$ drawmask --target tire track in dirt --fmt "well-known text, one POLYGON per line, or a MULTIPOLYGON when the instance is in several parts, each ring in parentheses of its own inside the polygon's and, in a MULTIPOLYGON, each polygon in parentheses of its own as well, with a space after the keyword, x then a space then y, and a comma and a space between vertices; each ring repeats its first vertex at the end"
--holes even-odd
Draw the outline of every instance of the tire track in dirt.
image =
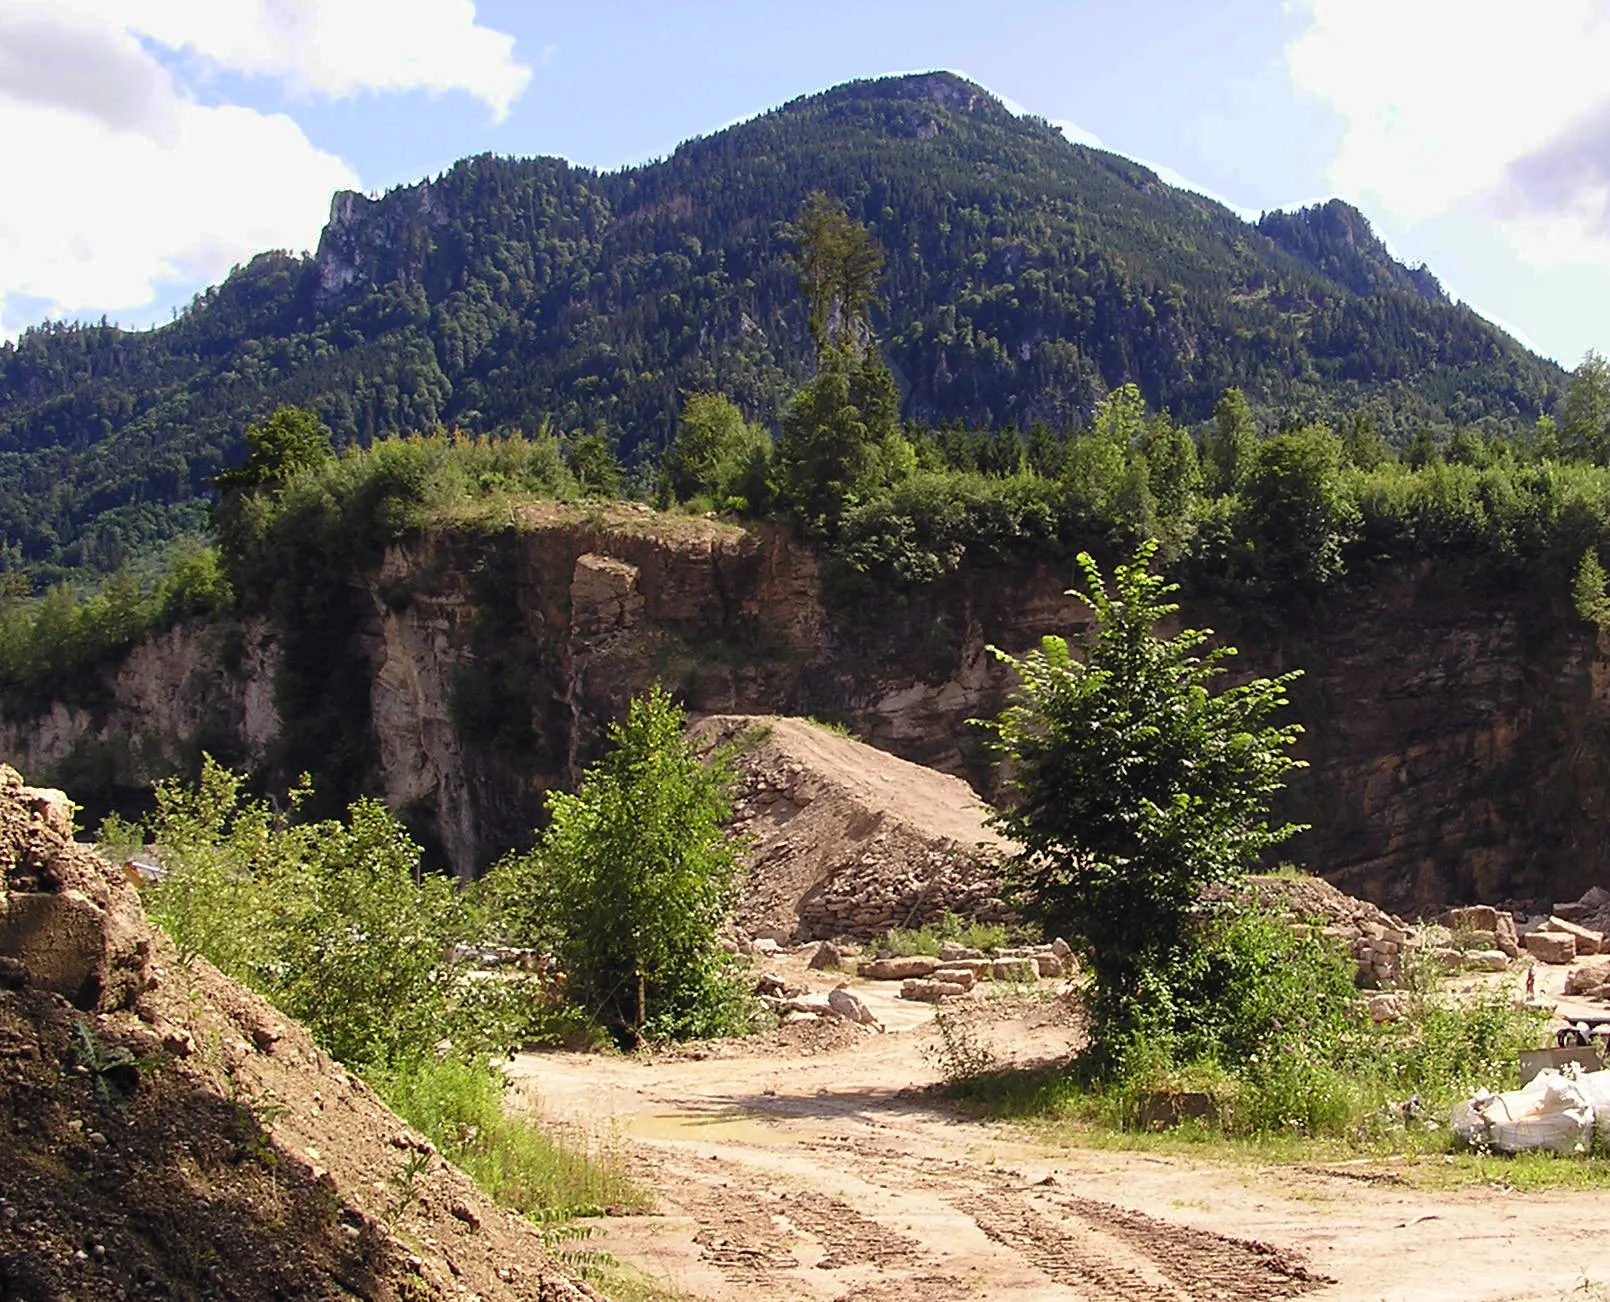
POLYGON ((1065 1194, 1053 1196, 1052 1202, 1146 1255, 1172 1281, 1196 1302, 1249 1302, 1253 1299, 1295 1298, 1336 1282, 1328 1277, 1311 1272, 1292 1256, 1262 1242, 1232 1238, 1156 1218, 1108 1203, 1065 1194))
POLYGON ((718 1160, 694 1174, 662 1160, 647 1163, 653 1183, 697 1223, 693 1239, 703 1259, 716 1266, 730 1282, 751 1285, 775 1283, 779 1274, 800 1270, 802 1263, 788 1245, 802 1236, 818 1241, 825 1253, 814 1269, 829 1271, 858 1266, 899 1273, 938 1266, 917 1241, 864 1214, 845 1201, 810 1190, 758 1179, 733 1163, 718 1160))
POLYGON ((1021 1198, 1003 1190, 981 1190, 954 1202, 958 1209, 965 1211, 988 1237, 1013 1252, 1053 1281, 1074 1287, 1086 1302, 1180 1302, 1181 1294, 1163 1279, 1147 1277, 1157 1272, 1148 1254, 1134 1254, 1111 1242, 1102 1242, 1102 1236, 1080 1220, 1073 1222, 1072 1232, 1049 1219, 1021 1198))
MULTIPOLYGON (((1145 1260, 1144 1274, 1154 1270, 1174 1291, 1138 1293, 1138 1297, 1183 1296, 1194 1302, 1257 1302, 1262 1299, 1297 1298, 1336 1281, 1308 1270, 1298 1257, 1257 1241, 1233 1238, 1158 1218, 1103 1201, 1048 1191, 1049 1201, 1092 1233, 1124 1245, 1145 1260)), ((966 1163, 912 1153, 886 1143, 853 1141, 833 1146, 840 1154, 851 1150, 864 1168, 887 1179, 891 1171, 906 1170, 932 1188, 958 1192, 950 1203, 970 1215, 976 1206, 989 1206, 995 1229, 1010 1228, 1011 1218, 1000 1222, 1001 1198, 1010 1200, 1021 1191, 1020 1174, 1013 1171, 986 1172, 966 1163), (979 1203, 971 1192, 982 1184, 997 1197, 993 1203, 979 1203)), ((996 1242, 1006 1242, 981 1221, 980 1228, 996 1242)), ((1032 1252, 1024 1256, 1039 1268, 1032 1252)))
POLYGON ((883 1269, 916 1267, 928 1260, 916 1241, 859 1212, 844 1201, 807 1191, 778 1193, 779 1211, 791 1223, 820 1241, 829 1255, 817 1264, 819 1269, 833 1269, 855 1265, 872 1265, 883 1269))

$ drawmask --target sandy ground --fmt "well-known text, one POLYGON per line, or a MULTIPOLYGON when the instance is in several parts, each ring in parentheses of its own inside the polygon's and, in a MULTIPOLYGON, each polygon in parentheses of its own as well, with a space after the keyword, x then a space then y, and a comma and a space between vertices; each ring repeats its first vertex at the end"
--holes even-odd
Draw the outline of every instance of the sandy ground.
MULTIPOLYGON (((1420 1192, 1363 1167, 1260 1168, 1147 1154, 1055 1148, 1016 1128, 960 1120, 919 1091, 938 1074, 925 1052, 936 1040, 931 1008, 899 1002, 890 983, 851 982, 886 1023, 888 1032, 767 1041, 703 1058, 645 1061, 564 1054, 524 1055, 512 1071, 540 1094, 544 1111, 617 1133, 660 1202, 656 1215, 603 1220, 597 1245, 693 1297, 717 1300, 975 1298, 1222 1302, 1287 1297, 1428 1302, 1500 1302, 1608 1297, 1610 1201, 1600 1193, 1420 1192)), ((994 1004, 979 1021, 996 1049, 1023 1061, 1064 1052, 1077 1032, 1045 982, 1041 995, 994 1004)))

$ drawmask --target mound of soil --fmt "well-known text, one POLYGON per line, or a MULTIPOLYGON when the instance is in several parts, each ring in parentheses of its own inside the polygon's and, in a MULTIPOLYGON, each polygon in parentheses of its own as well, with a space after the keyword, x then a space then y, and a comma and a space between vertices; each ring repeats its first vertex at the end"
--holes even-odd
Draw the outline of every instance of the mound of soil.
POLYGON ((163 935, 146 922, 135 891, 119 870, 72 842, 66 797, 25 788, 15 771, 0 765, 0 1246, 0 1299, 30 1302, 148 1297, 214 1299, 537 1299, 548 1302, 598 1296, 554 1266, 535 1227, 493 1204, 365 1086, 319 1050, 305 1031, 203 961, 183 964, 163 935))
POLYGON ((696 740, 714 746, 748 735, 737 761, 740 785, 734 832, 746 839, 748 868, 736 912, 737 924, 750 934, 800 941, 840 936, 870 938, 894 926, 917 926, 947 911, 986 920, 1005 918, 1008 910, 999 897, 996 865, 1016 849, 986 825, 987 808, 963 780, 914 764, 806 720, 774 716, 714 715, 697 720, 689 731, 696 740))
POLYGON ((1285 912, 1300 920, 1320 920, 1326 924, 1362 930, 1372 926, 1401 930, 1406 926, 1403 920, 1387 913, 1375 904, 1349 895, 1320 877, 1253 876, 1250 883, 1264 907, 1285 912))

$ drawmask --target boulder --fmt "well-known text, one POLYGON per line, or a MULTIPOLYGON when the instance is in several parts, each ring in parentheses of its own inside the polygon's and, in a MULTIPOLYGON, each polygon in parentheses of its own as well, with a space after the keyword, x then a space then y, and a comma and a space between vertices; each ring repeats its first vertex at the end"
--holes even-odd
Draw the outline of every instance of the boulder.
POLYGON ((971 969, 947 966, 936 970, 933 976, 934 980, 958 985, 965 991, 970 991, 976 983, 977 976, 971 969))
POLYGON ((1528 933, 1522 938, 1526 951, 1541 962, 1553 965, 1570 964, 1576 956, 1576 937, 1568 933, 1542 930, 1528 933))
POLYGON ((1498 910, 1492 906, 1479 905, 1449 910, 1441 920, 1451 931, 1460 931, 1495 932, 1498 927, 1498 910))
POLYGON ((856 1023, 881 1028, 881 1024, 875 1016, 861 999, 849 990, 841 986, 829 992, 827 998, 831 1011, 839 1016, 856 1023))
POLYGON ((1571 970, 1566 976, 1563 992, 1567 997, 1587 994, 1596 988, 1610 983, 1610 959, 1571 970))
POLYGON ((907 1000, 938 1003, 943 997, 963 995, 967 993, 960 985, 934 980, 909 979, 903 982, 900 997, 907 1000))
POLYGON ((938 959, 925 956, 904 956, 866 961, 859 965, 859 975, 870 980, 902 980, 930 977, 940 966, 938 959))
POLYGON ((1073 951, 1065 940, 1058 938, 1051 941, 1050 950, 1066 963, 1073 958, 1073 951))
POLYGON ((23 786, 18 793, 24 807, 48 829, 63 840, 72 840, 74 832, 74 820, 78 807, 61 789, 23 786))
POLYGON ((1048 978, 1059 978, 1065 975, 1065 969, 1063 960, 1053 953, 1046 952, 1034 956, 1038 969, 1038 976, 1048 978))
POLYGON ((1501 972, 1507 970, 1510 960, 1502 951, 1495 949, 1466 952, 1464 959, 1464 965, 1467 969, 1476 971, 1501 972))
POLYGON ((1602 952, 1604 939, 1603 934, 1560 918, 1556 916, 1550 916, 1547 926, 1548 930, 1560 932, 1574 936, 1576 940, 1576 953, 1578 957, 1595 955, 1602 952))
POLYGON ((842 965, 843 956, 837 946, 829 941, 824 941, 817 948, 809 962, 808 967, 814 970, 837 969, 842 965))
POLYGON ((1034 959, 1027 957, 996 958, 992 963, 991 976, 994 981, 1021 982, 1033 982, 1039 978, 1039 967, 1034 959))
POLYGON ((1409 997, 1400 993, 1384 993, 1371 996, 1367 1003, 1368 1012, 1373 1022, 1382 1023, 1397 1021, 1407 1015, 1410 1005, 1409 997))

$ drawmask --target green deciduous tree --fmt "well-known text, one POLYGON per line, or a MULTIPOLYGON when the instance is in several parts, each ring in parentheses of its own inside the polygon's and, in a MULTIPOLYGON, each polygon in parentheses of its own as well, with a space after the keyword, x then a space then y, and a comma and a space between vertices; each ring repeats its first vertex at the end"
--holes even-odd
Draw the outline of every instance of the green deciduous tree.
POLYGON ((749 424, 737 406, 722 394, 694 393, 685 400, 674 439, 666 454, 664 464, 667 488, 677 501, 684 502, 703 497, 719 508, 736 498, 742 499, 739 509, 757 506, 764 487, 771 440, 764 430, 749 424))
POLYGON ((627 718, 609 729, 614 749, 587 771, 577 793, 549 796, 550 825, 533 851, 506 859, 494 868, 488 887, 501 906, 514 939, 549 951, 562 969, 568 996, 625 1044, 646 1037, 711 1035, 732 1031, 742 1019, 744 1004, 716 935, 731 906, 737 867, 734 848, 722 833, 731 812, 732 774, 725 754, 702 762, 684 735, 685 714, 663 690, 657 689, 631 703, 627 718))
POLYGON ((263 421, 249 425, 245 434, 248 456, 242 465, 222 472, 213 480, 222 495, 238 491, 248 492, 281 486, 296 474, 319 465, 332 455, 330 433, 312 412, 286 405, 278 408, 263 421))
POLYGON ((1088 590, 1074 593, 1093 610, 1096 622, 1079 661, 1065 639, 1052 636, 1021 658, 993 652, 1014 669, 1021 683, 1009 707, 989 726, 1004 757, 1016 802, 995 817, 995 825, 1024 847, 1012 868, 1024 911, 1073 945, 1092 973, 1092 1043, 1099 1058, 1161 1005, 1177 1007, 1181 993, 1169 987, 1183 955, 1199 943, 1205 891, 1235 882, 1263 852, 1300 829, 1269 822, 1269 803, 1297 762, 1288 752, 1300 728, 1267 724, 1297 673, 1210 691, 1232 647, 1198 654, 1210 634, 1196 629, 1161 638, 1156 627, 1178 609, 1165 599, 1175 588, 1147 570, 1157 544, 1146 543, 1130 564, 1117 566, 1113 593, 1088 553, 1077 558, 1088 590))
POLYGON ((1276 588, 1322 585, 1342 575, 1344 548, 1356 535, 1360 518, 1343 473, 1341 441, 1324 426, 1311 426, 1276 436, 1259 446, 1256 463, 1241 489, 1243 535, 1253 546, 1253 569, 1267 583, 1276 588))
POLYGON ((620 495, 623 483, 623 473, 610 439, 603 433, 596 431, 575 436, 568 444, 565 455, 566 465, 578 486, 587 496, 612 498, 620 495))
POLYGON ((1560 425, 1560 435, 1564 450, 1569 456, 1603 465, 1610 461, 1610 361, 1591 349, 1573 373, 1566 395, 1560 425))
POLYGON ((1256 428, 1250 407, 1241 388, 1231 387, 1224 392, 1214 409, 1214 422, 1208 438, 1205 458, 1209 489, 1218 493, 1230 493, 1238 490, 1255 464, 1258 441, 1256 428))

